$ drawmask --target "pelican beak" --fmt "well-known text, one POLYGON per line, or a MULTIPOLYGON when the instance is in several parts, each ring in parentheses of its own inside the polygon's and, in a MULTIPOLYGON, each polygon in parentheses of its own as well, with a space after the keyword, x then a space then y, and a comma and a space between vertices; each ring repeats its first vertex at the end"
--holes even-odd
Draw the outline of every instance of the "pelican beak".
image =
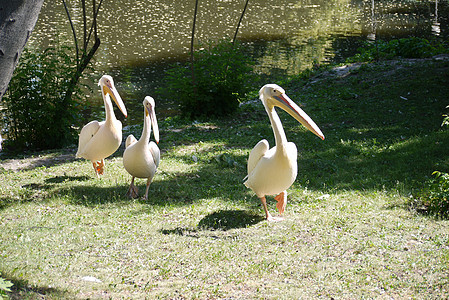
POLYGON ((324 141, 325 138, 318 126, 315 123, 302 109, 289 98, 285 93, 280 96, 275 96, 274 98, 276 101, 275 105, 283 109, 304 126, 313 133, 319 137, 324 141))
POLYGON ((119 108, 122 113, 127 117, 127 111, 125 106, 120 96, 115 88, 112 84, 105 84, 103 87, 103 91, 104 95, 109 94, 119 108))
POLYGON ((145 108, 146 116, 149 116, 151 121, 152 129, 153 127, 153 132, 155 139, 156 143, 159 143, 159 130, 155 112, 155 110, 154 106, 151 106, 151 111, 148 111, 148 108, 145 108))

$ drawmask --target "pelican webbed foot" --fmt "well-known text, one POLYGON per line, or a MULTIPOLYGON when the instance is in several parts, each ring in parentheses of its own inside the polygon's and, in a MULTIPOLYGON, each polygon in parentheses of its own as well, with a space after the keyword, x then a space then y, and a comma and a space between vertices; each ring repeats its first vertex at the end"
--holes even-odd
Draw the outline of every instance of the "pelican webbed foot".
POLYGON ((98 161, 97 170, 97 171, 99 175, 103 175, 104 173, 104 165, 105 167, 104 159, 102 159, 99 163, 98 161))
POLYGON ((270 215, 268 219, 267 217, 267 221, 270 222, 279 222, 284 221, 284 218, 280 216, 278 217, 274 217, 270 215))
POLYGON ((99 176, 96 162, 92 162, 93 167, 96 175, 98 179, 99 176))
POLYGON ((126 192, 126 196, 127 196, 131 198, 137 198, 138 196, 138 190, 137 186, 134 185, 134 178, 136 177, 132 177, 132 181, 131 182, 127 194, 126 192))
POLYGON ((282 192, 278 195, 275 198, 275 199, 277 202, 276 207, 278 210, 281 217, 285 210, 287 202, 287 192, 285 191, 283 192, 282 192))
POLYGON ((104 161, 103 159, 100 161, 92 161, 93 167, 97 176, 98 177, 104 174, 104 161))
POLYGON ((269 212, 267 206, 266 199, 265 197, 261 197, 260 199, 262 203, 266 216, 266 220, 269 222, 277 222, 285 220, 282 218, 284 217, 273 217, 269 212))

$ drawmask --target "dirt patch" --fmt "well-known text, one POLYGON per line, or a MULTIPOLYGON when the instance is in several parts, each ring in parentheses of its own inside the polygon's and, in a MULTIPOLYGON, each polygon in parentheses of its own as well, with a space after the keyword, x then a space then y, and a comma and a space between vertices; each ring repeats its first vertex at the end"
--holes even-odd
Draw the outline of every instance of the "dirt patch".
POLYGON ((1 160, 0 169, 11 171, 15 171, 28 170, 44 166, 49 167, 60 164, 75 161, 75 153, 69 152, 71 153, 62 153, 58 154, 54 153, 41 154, 33 155, 32 157, 22 158, 7 159, 1 160))

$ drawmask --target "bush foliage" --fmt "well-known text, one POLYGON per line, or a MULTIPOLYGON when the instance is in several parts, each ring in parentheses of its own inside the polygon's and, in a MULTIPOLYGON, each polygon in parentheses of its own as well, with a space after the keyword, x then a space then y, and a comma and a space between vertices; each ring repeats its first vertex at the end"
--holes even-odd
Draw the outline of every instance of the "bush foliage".
MULTIPOLYGON (((432 175, 435 176, 427 184, 427 188, 424 192, 419 198, 418 204, 424 207, 428 213, 441 218, 448 219, 449 217, 449 174, 444 172, 434 171, 432 175)), ((449 126, 449 116, 445 113, 444 118, 441 126, 449 126)))
POLYGON ((381 40, 373 42, 366 42, 364 46, 358 49, 358 54, 348 60, 351 62, 369 61, 398 58, 398 57, 407 58, 427 58, 435 55, 449 52, 449 48, 441 42, 436 40, 431 41, 423 38, 413 37, 408 38, 395 39, 388 41, 383 41, 381 40))
POLYGON ((3 299, 9 299, 7 292, 11 292, 10 286, 11 288, 13 285, 10 281, 6 280, 1 277, 0 278, 0 300, 3 299))
POLYGON ((428 213, 435 216, 446 219, 449 218, 449 174, 442 172, 436 171, 432 174, 435 176, 429 183, 429 188, 425 195, 421 199, 422 203, 425 207, 428 213))
POLYGON ((166 77, 164 87, 158 90, 159 94, 168 99, 172 99, 179 103, 182 115, 189 118, 194 118, 204 116, 221 116, 228 115, 237 110, 240 100, 250 91, 252 79, 254 75, 252 71, 252 63, 249 57, 244 54, 242 46, 238 44, 233 45, 231 42, 223 41, 216 44, 211 44, 194 52, 194 80, 192 80, 192 72, 190 63, 180 64, 175 65, 170 69, 166 71, 166 77))
POLYGON ((41 53, 25 49, 9 85, 8 90, 3 98, 6 108, 4 116, 5 130, 8 137, 7 146, 14 149, 28 149, 33 150, 59 148, 74 142, 76 138, 76 132, 73 126, 78 118, 80 110, 79 100, 82 94, 81 88, 77 87, 71 97, 67 100, 65 96, 70 84, 76 64, 69 54, 69 47, 61 47, 60 49, 50 48, 41 53))

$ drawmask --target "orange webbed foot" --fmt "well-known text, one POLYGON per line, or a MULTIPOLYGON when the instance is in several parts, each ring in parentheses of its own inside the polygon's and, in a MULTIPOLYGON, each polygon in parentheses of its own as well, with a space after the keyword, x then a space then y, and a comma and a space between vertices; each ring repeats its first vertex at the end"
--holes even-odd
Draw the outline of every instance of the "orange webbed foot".
POLYGON ((284 213, 287 202, 287 194, 285 190, 284 192, 282 192, 278 195, 275 198, 275 199, 277 202, 276 207, 281 215, 284 213))
POLYGON ((97 166, 96 168, 97 174, 102 175, 104 174, 104 161, 102 160, 99 162, 97 162, 97 166))

